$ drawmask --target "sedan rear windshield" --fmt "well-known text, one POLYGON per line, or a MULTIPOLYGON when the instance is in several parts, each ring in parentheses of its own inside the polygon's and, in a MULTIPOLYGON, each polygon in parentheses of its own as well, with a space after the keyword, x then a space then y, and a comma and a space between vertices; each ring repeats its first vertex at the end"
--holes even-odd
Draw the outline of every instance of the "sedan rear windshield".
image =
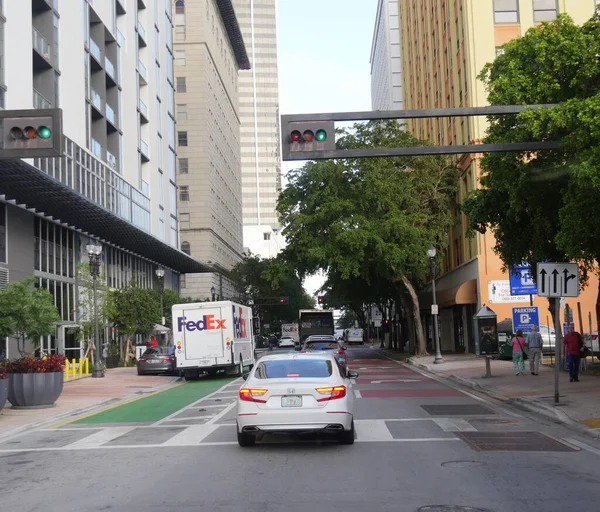
POLYGON ((340 348, 337 342, 331 342, 325 341, 323 342, 307 342, 305 345, 305 349, 310 350, 336 350, 340 348))
POLYGON ((331 376, 333 372, 333 367, 331 361, 324 359, 316 359, 312 360, 304 359, 291 359, 287 360, 274 360, 259 362, 255 372, 255 377, 260 379, 297 378, 327 378, 331 376))

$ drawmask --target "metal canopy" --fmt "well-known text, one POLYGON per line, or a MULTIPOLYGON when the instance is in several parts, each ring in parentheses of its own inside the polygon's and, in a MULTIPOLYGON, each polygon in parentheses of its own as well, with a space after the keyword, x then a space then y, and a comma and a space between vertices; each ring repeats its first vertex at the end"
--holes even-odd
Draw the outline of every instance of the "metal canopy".
POLYGON ((117 216, 101 206, 92 202, 79 193, 50 176, 21 160, 5 160, 0 163, 0 192, 8 200, 35 210, 60 222, 106 242, 181 273, 210 273, 215 271, 211 266, 201 263, 179 250, 172 247, 150 234, 138 228, 129 222, 117 216))
POLYGON ((244 43, 243 38, 231 0, 217 0, 217 5, 219 9, 221 17, 225 26, 238 66, 242 70, 247 70, 251 69, 250 61, 244 43))

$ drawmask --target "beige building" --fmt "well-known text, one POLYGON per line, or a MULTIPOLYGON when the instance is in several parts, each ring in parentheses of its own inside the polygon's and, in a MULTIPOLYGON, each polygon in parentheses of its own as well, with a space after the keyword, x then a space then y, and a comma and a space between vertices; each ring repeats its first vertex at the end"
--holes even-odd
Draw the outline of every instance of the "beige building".
POLYGON ((249 55, 252 69, 239 72, 239 107, 241 123, 241 147, 244 247, 264 257, 274 256, 283 245, 279 232, 279 223, 276 211, 277 200, 281 189, 281 169, 277 45, 277 23, 276 0, 233 0, 240 27, 249 55))
POLYGON ((195 258, 207 262, 221 272, 217 274, 187 274, 182 284, 182 294, 201 299, 210 298, 213 286, 217 297, 228 298, 235 294, 226 273, 242 258, 243 244, 242 215, 242 189, 240 151, 240 117, 238 101, 238 70, 250 68, 250 64, 231 0, 176 0, 174 4, 174 20, 175 30, 174 45, 176 100, 176 133, 168 135, 175 138, 177 147, 178 197, 181 249, 195 258))
MULTIPOLYGON (((404 109, 486 106, 487 96, 483 83, 476 79, 486 62, 491 62, 506 42, 523 34, 535 23, 552 20, 560 13, 567 12, 579 24, 591 17, 599 0, 415 0, 398 2, 403 71, 404 109)), ((508 291, 508 275, 501 271, 501 262, 492 249, 494 241, 491 232, 471 238, 466 237, 467 219, 457 211, 458 224, 449 234, 444 253, 442 274, 437 283, 440 308, 440 336, 443 350, 473 351, 472 317, 483 304, 487 304, 496 312, 499 321, 510 317, 512 306, 528 305, 530 297, 512 297, 508 291)), ((484 136, 486 129, 485 117, 415 120, 408 122, 408 128, 417 136, 439 145, 476 143, 484 136)), ((480 155, 463 155, 456 160, 461 171, 457 203, 478 184, 480 155)), ((595 325, 594 307, 597 284, 592 282, 579 298, 566 301, 573 307, 581 302, 585 331, 589 330, 587 319, 590 311, 595 325)), ((552 320, 546 316, 548 302, 536 297, 534 303, 540 307, 541 323, 552 325, 552 320)), ((431 306, 430 293, 423 293, 420 298, 422 309, 431 306)))

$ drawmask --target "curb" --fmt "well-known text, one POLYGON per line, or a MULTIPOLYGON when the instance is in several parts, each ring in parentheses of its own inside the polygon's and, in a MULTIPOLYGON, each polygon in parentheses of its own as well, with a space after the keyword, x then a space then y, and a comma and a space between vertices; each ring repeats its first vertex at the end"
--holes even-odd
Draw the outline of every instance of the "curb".
POLYGON ((108 407, 115 407, 136 399, 144 398, 145 396, 163 391, 180 383, 180 378, 169 383, 153 388, 142 395, 134 393, 120 398, 109 398, 91 406, 75 409, 58 414, 45 419, 19 426, 0 434, 0 442, 17 435, 22 434, 30 430, 45 428, 57 424, 66 422, 71 419, 74 419, 80 416, 93 414, 99 412, 108 407))
POLYGON ((573 419, 566 413, 553 407, 533 399, 529 399, 517 397, 508 397, 490 390, 482 386, 477 382, 466 378, 454 375, 448 376, 434 372, 430 365, 416 362, 410 357, 406 362, 411 365, 434 374, 438 378, 452 382, 462 387, 469 388, 481 393, 493 399, 515 407, 538 415, 557 423, 567 426, 581 434, 597 439, 600 439, 600 429, 594 429, 583 424, 573 419))

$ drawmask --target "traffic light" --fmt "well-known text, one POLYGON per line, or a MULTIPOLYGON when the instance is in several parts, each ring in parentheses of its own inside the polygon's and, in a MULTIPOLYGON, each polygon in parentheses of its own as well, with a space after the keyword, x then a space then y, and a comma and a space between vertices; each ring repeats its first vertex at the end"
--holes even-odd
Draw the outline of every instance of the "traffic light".
POLYGON ((289 297, 280 297, 279 300, 279 304, 282 305, 288 305, 289 303, 289 297))
POLYGON ((296 159, 293 154, 304 152, 321 152, 335 150, 335 125, 334 121, 320 121, 294 122, 286 121, 286 116, 282 116, 282 147, 284 160, 291 159, 296 159))
POLYGON ((318 296, 318 304, 324 304, 324 296, 318 296))
POLYGON ((58 109, 33 109, 31 110, 16 110, 0 111, 0 121, 2 125, 2 137, 0 151, 0 158, 20 158, 53 157, 62 155, 62 111, 58 109))

